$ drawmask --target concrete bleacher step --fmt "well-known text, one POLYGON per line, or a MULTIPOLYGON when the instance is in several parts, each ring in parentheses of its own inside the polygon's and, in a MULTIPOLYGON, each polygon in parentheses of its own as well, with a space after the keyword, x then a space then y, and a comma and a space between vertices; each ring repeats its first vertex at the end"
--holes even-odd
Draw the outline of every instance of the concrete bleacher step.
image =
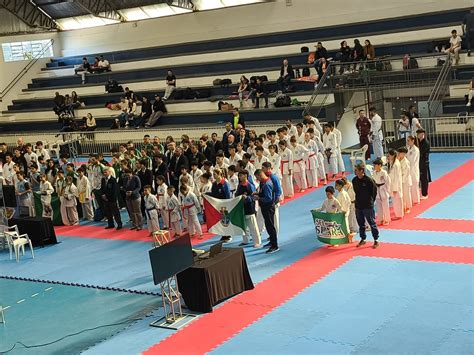
MULTIPOLYGON (((168 103, 166 106, 169 113, 188 113, 211 112, 217 111, 217 102, 212 102, 208 100, 190 100, 188 101, 173 103, 168 103)), ((53 111, 50 110, 46 111, 33 111, 19 112, 9 111, 10 116, 14 117, 14 120, 24 122, 29 121, 56 120, 57 118, 53 111)), ((80 107, 76 112, 76 117, 82 117, 89 113, 90 113, 95 117, 112 117, 120 115, 120 111, 114 111, 104 107, 95 107, 91 108, 85 107, 80 107)), ((307 102, 311 97, 311 93, 296 95, 290 96, 297 99, 301 102, 307 102)), ((334 98, 331 94, 326 101, 326 105, 334 104, 334 98)), ((226 100, 226 102, 231 103, 236 107, 239 107, 239 100, 226 100)), ((247 100, 246 106, 250 108, 251 102, 247 100)), ((322 98, 319 98, 316 103, 321 103, 322 98)), ((0 122, 3 121, 3 117, 0 117, 0 122)))
MULTIPOLYGON (((203 63, 210 63, 228 60, 230 57, 234 60, 267 58, 276 56, 280 58, 299 54, 301 46, 308 46, 307 42, 281 46, 258 48, 243 49, 230 51, 222 51, 207 53, 176 56, 137 60, 120 60, 117 62, 111 63, 113 71, 135 70, 137 68, 151 68, 155 67, 187 65, 203 63)), ((377 43, 377 47, 393 44, 399 42, 402 35, 411 37, 416 31, 416 42, 430 40, 434 38, 443 38, 445 34, 450 32, 453 26, 428 29, 421 29, 414 31, 407 31, 400 33, 395 33, 375 35, 366 37, 373 43, 377 43)), ((50 78, 74 75, 74 65, 59 67, 44 67, 37 77, 46 78, 50 78)), ((323 42, 325 47, 329 51, 337 51, 340 46, 340 39, 323 42)))

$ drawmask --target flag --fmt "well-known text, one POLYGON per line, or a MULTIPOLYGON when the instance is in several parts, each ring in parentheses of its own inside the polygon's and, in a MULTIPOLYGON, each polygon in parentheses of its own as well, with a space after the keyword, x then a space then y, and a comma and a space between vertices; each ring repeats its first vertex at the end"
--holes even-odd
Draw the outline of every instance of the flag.
POLYGON ((203 194, 204 208, 207 228, 210 233, 223 236, 229 236, 242 235, 246 229, 245 220, 244 203, 240 196, 229 199, 217 199, 203 194))
POLYGON ((346 223, 345 213, 326 213, 315 210, 311 210, 315 226, 317 239, 322 242, 331 245, 345 244, 349 242, 348 236, 349 232, 346 223))

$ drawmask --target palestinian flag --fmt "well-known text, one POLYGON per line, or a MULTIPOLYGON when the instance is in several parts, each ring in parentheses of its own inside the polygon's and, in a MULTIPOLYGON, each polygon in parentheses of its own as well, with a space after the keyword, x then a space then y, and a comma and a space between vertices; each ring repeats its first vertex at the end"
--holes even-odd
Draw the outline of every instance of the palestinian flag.
POLYGON ((229 199, 217 199, 203 194, 204 207, 207 227, 209 232, 217 235, 226 236, 231 236, 242 235, 246 228, 245 222, 244 203, 240 196, 229 199))

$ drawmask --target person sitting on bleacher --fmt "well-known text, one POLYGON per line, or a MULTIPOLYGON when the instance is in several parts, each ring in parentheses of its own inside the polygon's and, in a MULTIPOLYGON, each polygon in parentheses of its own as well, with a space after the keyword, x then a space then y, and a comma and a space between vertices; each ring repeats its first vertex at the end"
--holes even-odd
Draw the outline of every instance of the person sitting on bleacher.
MULTIPOLYGON (((345 41, 345 40, 341 42, 340 52, 338 53, 340 62, 343 63, 351 62, 352 58, 352 51, 350 47, 348 46, 347 41, 345 41)), ((348 67, 343 65, 341 65, 340 72, 341 73, 348 71, 348 67)))
POLYGON ((150 128, 154 126, 157 122, 160 117, 164 114, 168 112, 164 103, 161 99, 159 95, 155 95, 155 100, 153 104, 153 112, 146 123, 145 124, 145 128, 150 128))
POLYGON ((176 77, 170 68, 169 70, 168 68, 166 79, 166 85, 165 92, 163 98, 163 100, 165 100, 169 99, 176 87, 176 77))
POLYGON ((371 44, 370 40, 366 39, 365 41, 364 54, 364 58, 369 61, 374 60, 375 58, 375 49, 373 45, 371 44))
POLYGON ((450 61, 453 56, 455 61, 455 62, 454 66, 459 64, 460 57, 459 53, 461 49, 461 44, 462 40, 460 36, 457 35, 457 31, 452 29, 451 33, 452 35, 449 42, 450 43, 450 47, 443 52, 450 55, 450 61))
POLYGON ((321 42, 317 42, 314 58, 314 66, 316 70, 318 73, 319 77, 322 77, 319 74, 321 71, 321 67, 323 63, 323 58, 326 59, 328 58, 328 53, 325 47, 324 48, 321 42))
POLYGON ((78 66, 75 70, 75 74, 77 75, 81 75, 82 80, 82 84, 85 84, 85 77, 87 72, 91 72, 91 66, 86 57, 83 57, 83 59, 82 64, 78 66))
MULTIPOLYGON (((361 61, 365 59, 364 54, 364 48, 360 43, 359 39, 354 39, 354 47, 352 50, 352 60, 355 62, 361 61)), ((356 70, 357 68, 357 64, 354 64, 354 66, 353 70, 356 70)))
POLYGON ((56 92, 55 94, 53 111, 54 111, 56 115, 60 116, 60 115, 65 109, 65 98, 64 96, 59 94, 59 92, 56 92))
POLYGON ((102 54, 99 59, 98 66, 99 68, 99 72, 107 72, 111 71, 111 67, 109 62, 107 59, 106 60, 102 54))
POLYGON ((290 84, 291 81, 294 77, 294 72, 292 67, 289 63, 287 59, 284 59, 280 71, 280 76, 277 81, 277 84, 279 88, 279 90, 284 92, 288 91, 290 84))
POLYGON ((250 89, 249 81, 244 74, 240 77, 240 81, 238 91, 240 107, 241 109, 243 106, 244 95, 249 94, 247 93, 251 90, 250 89))
POLYGON ((140 117, 138 117, 135 124, 135 128, 138 129, 145 126, 145 124, 148 120, 153 112, 152 110, 152 106, 150 100, 145 96, 143 96, 141 100, 141 112, 140 117))
POLYGON ((116 128, 120 128, 120 126, 126 122, 128 117, 129 104, 125 97, 121 97, 121 102, 117 105, 119 106, 121 111, 120 115, 115 118, 113 123, 111 127, 112 129, 116 128))
POLYGON ((125 98, 130 101, 131 100, 135 100, 135 96, 134 92, 127 87, 125 87, 125 92, 124 90, 125 98))
POLYGON ((254 108, 259 108, 260 104, 260 99, 263 98, 265 102, 265 108, 268 108, 268 93, 266 85, 259 76, 257 79, 257 83, 255 91, 255 103, 254 108))

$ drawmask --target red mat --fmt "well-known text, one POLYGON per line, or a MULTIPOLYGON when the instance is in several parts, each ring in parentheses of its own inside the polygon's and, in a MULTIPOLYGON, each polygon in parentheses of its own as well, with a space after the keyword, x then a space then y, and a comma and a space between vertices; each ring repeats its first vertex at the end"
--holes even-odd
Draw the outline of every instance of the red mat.
POLYGON ((204 354, 211 351, 250 325, 322 278, 355 256, 363 256, 439 262, 474 264, 474 253, 473 248, 427 246, 396 244, 382 244, 379 249, 374 250, 370 247, 356 248, 353 244, 340 247, 336 249, 322 248, 315 251, 286 268, 259 284, 254 290, 248 291, 235 297, 211 313, 202 316, 186 327, 170 336, 143 353, 148 354, 204 354))

